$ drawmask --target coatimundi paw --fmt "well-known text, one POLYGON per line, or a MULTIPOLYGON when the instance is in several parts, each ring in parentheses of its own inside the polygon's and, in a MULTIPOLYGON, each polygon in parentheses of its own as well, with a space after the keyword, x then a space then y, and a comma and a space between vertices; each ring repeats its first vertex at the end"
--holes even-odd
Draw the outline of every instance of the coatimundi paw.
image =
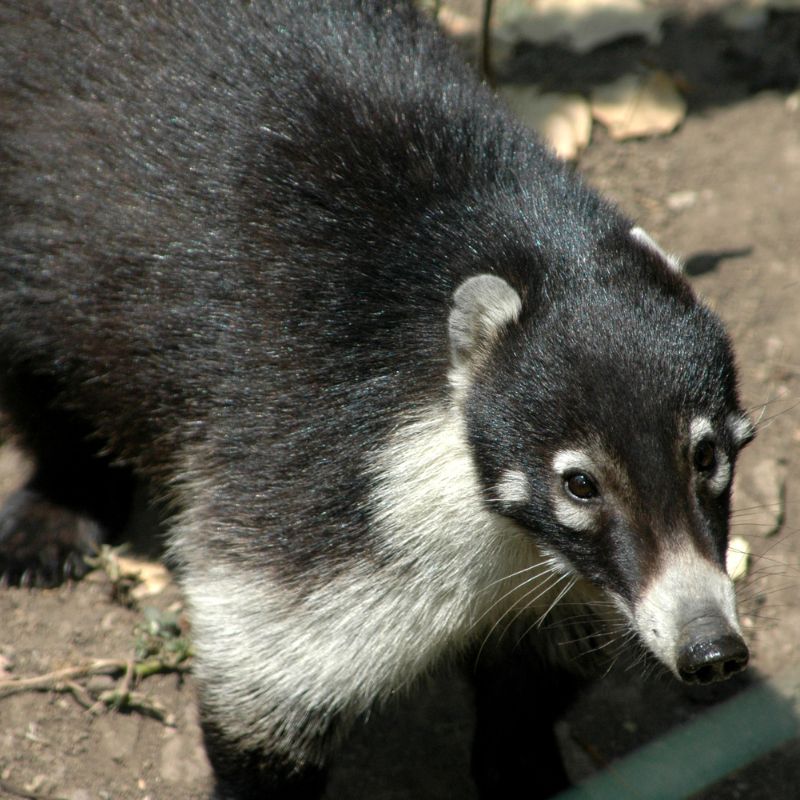
POLYGON ((96 553, 101 537, 100 527, 93 520, 49 501, 33 489, 23 489, 12 494, 0 512, 0 585, 17 585, 25 587, 49 587, 58 585, 65 581, 81 578, 88 570, 84 556, 96 553))

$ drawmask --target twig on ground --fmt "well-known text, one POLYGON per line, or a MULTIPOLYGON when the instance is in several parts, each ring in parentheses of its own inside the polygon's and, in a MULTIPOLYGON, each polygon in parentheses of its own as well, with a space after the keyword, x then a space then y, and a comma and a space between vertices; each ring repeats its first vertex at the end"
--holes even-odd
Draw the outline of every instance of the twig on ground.
POLYGON ((98 700, 92 710, 99 710, 102 705, 118 710, 134 711, 146 716, 152 717, 168 727, 175 727, 175 717, 164 706, 139 692, 132 691, 123 696, 119 694, 117 690, 108 690, 101 693, 98 700))
POLYGON ((186 658, 180 657, 171 662, 157 657, 140 662, 120 659, 96 659, 84 665, 66 668, 30 678, 16 678, 0 680, 0 698, 23 691, 50 691, 62 683, 99 675, 115 675, 126 672, 131 665, 134 679, 138 681, 154 674, 176 672, 187 672, 189 668, 184 662, 186 658))
POLYGON ((191 651, 186 650, 176 654, 173 658, 154 657, 139 661, 116 659, 97 659, 84 665, 66 668, 30 678, 16 678, 0 680, 0 698, 27 691, 70 693, 81 706, 97 713, 104 708, 133 711, 150 716, 169 726, 174 725, 174 716, 158 703, 133 690, 133 686, 139 681, 154 674, 174 672, 181 673, 188 671, 187 661, 191 651), (98 675, 121 676, 118 686, 113 689, 95 692, 78 682, 84 679, 98 675))
POLYGON ((48 691, 58 684, 97 675, 114 675, 125 669, 126 661, 111 659, 97 659, 87 664, 66 668, 30 678, 15 678, 0 680, 0 698, 23 691, 48 691))

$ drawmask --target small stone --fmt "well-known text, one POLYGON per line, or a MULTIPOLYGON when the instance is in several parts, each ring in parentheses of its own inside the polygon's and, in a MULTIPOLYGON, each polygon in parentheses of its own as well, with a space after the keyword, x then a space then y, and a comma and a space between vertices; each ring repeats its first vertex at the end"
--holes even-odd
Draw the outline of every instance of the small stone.
POLYGON ((106 614, 105 614, 100 623, 100 629, 105 631, 114 630, 117 625, 119 625, 120 617, 119 609, 113 609, 106 614))
POLYGON ((672 132, 685 118, 687 105, 672 79, 664 71, 655 71, 643 76, 628 74, 609 84, 595 88, 591 98, 592 115, 607 128, 611 137, 616 140, 662 135, 672 132))
POLYGON ((14 668, 14 660, 11 654, 3 648, 0 652, 0 679, 7 679, 11 677, 11 673, 14 668))
POLYGON ((43 774, 36 774, 31 780, 26 783, 24 787, 26 791, 32 794, 39 794, 47 782, 47 776, 43 774))
POLYGON ((30 721, 28 724, 25 734, 25 738, 30 741, 46 745, 51 744, 39 734, 39 727, 36 722, 30 721))
POLYGON ((692 207, 697 203, 698 197, 698 193, 693 190, 685 190, 676 192, 667 195, 666 204, 669 209, 676 212, 686 210, 692 207))

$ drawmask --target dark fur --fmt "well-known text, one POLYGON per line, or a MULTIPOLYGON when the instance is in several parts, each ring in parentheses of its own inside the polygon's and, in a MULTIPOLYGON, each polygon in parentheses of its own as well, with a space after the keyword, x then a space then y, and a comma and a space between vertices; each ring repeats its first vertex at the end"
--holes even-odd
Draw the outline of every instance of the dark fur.
MULTIPOLYGON (((0 355, 4 403, 22 440, 39 458, 31 508, 48 498, 111 529, 121 524, 134 472, 174 506, 187 454, 203 449, 213 490, 213 512, 227 527, 208 527, 194 546, 210 561, 256 565, 309 588, 353 563, 386 558, 375 546, 367 501, 366 454, 378 448, 401 416, 448 397, 448 315, 454 290, 469 276, 488 271, 504 278, 523 298, 522 325, 500 343, 466 403, 470 436, 487 498, 502 469, 514 462, 547 486, 540 456, 584 433, 602 430, 612 451, 626 453, 631 472, 650 479, 658 462, 671 461, 680 411, 698 407, 716 420, 737 406, 728 344, 717 322, 658 257, 630 240, 631 224, 553 158, 481 87, 448 43, 406 3, 339 2, 62 2, 0 2, 0 355)), ((610 522, 603 541, 577 541, 551 521, 546 493, 510 514, 570 557, 588 579, 632 593, 643 564, 610 522)), ((275 791, 316 793, 322 778, 270 754, 244 753, 206 718, 209 749, 226 791, 250 798, 273 780, 275 791)), ((671 504, 687 477, 657 470, 664 482, 636 487, 652 502, 636 509, 644 531, 678 516, 698 517, 697 509, 671 504)), ((13 577, 53 579, 53 557, 40 562, 6 543, 1 558, 13 577)), ((726 537, 727 493, 721 504, 709 504, 707 546, 719 559, 726 537)), ((7 512, 0 535, 28 522, 32 511, 20 501, 7 512)))

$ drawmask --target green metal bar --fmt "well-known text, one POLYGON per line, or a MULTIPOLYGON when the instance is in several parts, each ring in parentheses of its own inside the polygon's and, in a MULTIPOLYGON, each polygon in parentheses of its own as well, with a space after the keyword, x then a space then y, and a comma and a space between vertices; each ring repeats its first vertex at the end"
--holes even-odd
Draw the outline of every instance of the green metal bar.
POLYGON ((602 772, 558 796, 558 800, 679 800, 699 791, 800 734, 800 674, 785 674, 776 679, 759 684, 714 707, 695 720, 679 727, 622 759, 611 764, 602 772))

